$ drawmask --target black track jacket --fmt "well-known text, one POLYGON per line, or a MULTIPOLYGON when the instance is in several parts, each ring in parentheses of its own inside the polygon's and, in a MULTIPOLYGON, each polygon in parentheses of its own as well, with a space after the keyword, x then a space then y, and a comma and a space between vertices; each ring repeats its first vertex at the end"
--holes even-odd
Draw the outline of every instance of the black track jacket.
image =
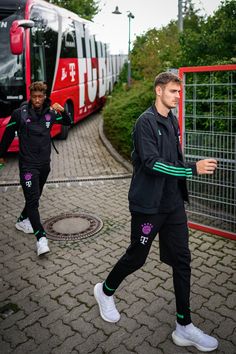
POLYGON ((16 130, 19 138, 19 162, 21 166, 26 164, 35 167, 50 163, 51 145, 51 141, 50 130, 55 123, 71 126, 71 120, 68 114, 65 112, 58 113, 50 108, 51 101, 47 98, 44 102, 42 110, 39 115, 32 107, 30 101, 22 104, 21 107, 13 111, 11 118, 7 126, 0 144, 0 157, 2 157, 7 151, 15 136, 16 130))
POLYGON ((129 199, 129 207, 131 212, 138 212, 146 214, 154 214, 159 212, 160 204, 163 194, 166 179, 178 179, 178 183, 183 199, 188 202, 188 195, 186 183, 186 178, 197 174, 196 163, 188 163, 184 162, 178 135, 179 130, 177 118, 170 111, 169 116, 172 121, 174 131, 177 139, 175 144, 170 144, 168 130, 166 126, 163 122, 164 118, 159 115, 153 103, 137 120, 133 132, 133 139, 134 149, 132 153, 133 173, 128 197, 129 199), (173 156, 178 156, 177 160, 173 161, 173 156))

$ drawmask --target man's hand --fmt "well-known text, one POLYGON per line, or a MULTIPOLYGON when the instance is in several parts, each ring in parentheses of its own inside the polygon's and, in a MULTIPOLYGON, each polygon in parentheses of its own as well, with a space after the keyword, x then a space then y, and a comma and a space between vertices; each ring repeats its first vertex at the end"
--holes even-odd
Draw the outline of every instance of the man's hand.
POLYGON ((64 108, 59 104, 58 103, 54 103, 51 108, 55 110, 60 112, 64 112, 64 108))
POLYGON ((215 170, 217 167, 217 161, 214 159, 205 159, 203 160, 199 160, 196 164, 197 172, 199 175, 204 174, 213 174, 215 170))

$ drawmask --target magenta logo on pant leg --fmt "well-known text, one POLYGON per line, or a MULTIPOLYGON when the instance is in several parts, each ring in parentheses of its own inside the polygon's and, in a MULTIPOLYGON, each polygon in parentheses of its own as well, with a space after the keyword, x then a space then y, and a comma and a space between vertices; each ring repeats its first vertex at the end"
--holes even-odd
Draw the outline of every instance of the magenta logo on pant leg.
POLYGON ((31 180, 32 176, 32 173, 28 172, 24 174, 24 177, 26 181, 27 181, 31 180))
POLYGON ((146 235, 148 235, 151 231, 153 227, 153 225, 149 223, 144 223, 142 226, 141 224, 142 228, 142 233, 146 235))
POLYGON ((24 174, 25 184, 28 188, 30 188, 32 184, 31 177, 32 179, 32 173, 28 172, 24 174))
POLYGON ((140 243, 144 245, 146 245, 147 244, 149 239, 148 235, 150 234, 153 227, 153 225, 149 223, 145 223, 141 225, 142 229, 141 228, 142 234, 140 238, 140 243))

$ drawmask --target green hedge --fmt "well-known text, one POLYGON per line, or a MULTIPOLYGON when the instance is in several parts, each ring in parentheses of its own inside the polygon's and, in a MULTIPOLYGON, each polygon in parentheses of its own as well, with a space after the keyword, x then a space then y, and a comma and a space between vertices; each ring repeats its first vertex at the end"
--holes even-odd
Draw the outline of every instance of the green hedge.
POLYGON ((104 133, 116 150, 125 158, 129 160, 132 149, 132 136, 131 136, 134 124, 137 119, 143 111, 144 111, 151 105, 155 98, 153 87, 153 83, 143 81, 133 82, 129 90, 125 84, 120 84, 116 86, 112 93, 112 95, 107 98, 107 102, 103 110, 104 124, 104 133))

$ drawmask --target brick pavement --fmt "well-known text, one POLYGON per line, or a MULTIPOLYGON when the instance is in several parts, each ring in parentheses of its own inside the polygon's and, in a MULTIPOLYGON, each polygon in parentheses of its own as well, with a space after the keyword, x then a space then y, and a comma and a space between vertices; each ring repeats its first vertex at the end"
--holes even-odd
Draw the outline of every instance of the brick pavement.
MULTIPOLYGON (((18 312, 0 315, 0 353, 80 354, 95 353, 123 354, 130 353, 180 354, 197 353, 194 348, 179 348, 172 343, 171 334, 175 319, 175 304, 172 284, 171 269, 159 261, 159 252, 158 241, 154 243, 146 265, 123 282, 116 294, 117 306, 122 315, 121 320, 116 324, 105 323, 100 317, 93 295, 93 285, 102 280, 128 245, 130 216, 128 212, 127 193, 130 181, 125 167, 114 160, 101 143, 98 136, 99 115, 95 115, 74 127, 70 133, 69 140, 56 142, 60 155, 53 154, 53 170, 50 176, 51 181, 81 178, 79 182, 47 183, 42 196, 40 207, 42 221, 64 212, 75 213, 82 211, 97 215, 104 223, 102 230, 92 237, 75 242, 50 241, 51 253, 42 258, 37 258, 35 251, 35 241, 32 235, 23 234, 14 228, 14 222, 22 206, 23 200, 21 188, 17 185, 1 187, 1 207, 0 289, 0 308, 9 303, 16 304, 18 312), (82 177, 104 175, 122 176, 124 178, 83 180, 82 177)), ((235 354, 235 348, 235 245, 233 241, 191 230, 190 241, 192 253, 192 307, 194 322, 209 333, 218 337, 221 346, 214 353, 235 354)), ((8 165, 2 171, 1 181, 17 181, 17 159, 10 156, 8 165)))

